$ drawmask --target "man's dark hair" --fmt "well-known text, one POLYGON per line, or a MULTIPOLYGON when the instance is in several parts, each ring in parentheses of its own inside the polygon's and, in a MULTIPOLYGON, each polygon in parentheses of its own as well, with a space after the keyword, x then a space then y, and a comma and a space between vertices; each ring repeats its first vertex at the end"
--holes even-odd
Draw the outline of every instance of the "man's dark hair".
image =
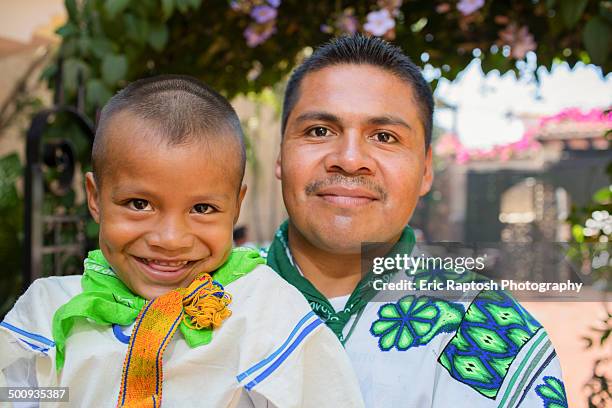
POLYGON ((101 111, 92 150, 92 164, 94 175, 99 179, 104 168, 105 144, 105 132, 114 115, 125 111, 149 122, 167 145, 178 145, 194 141, 209 140, 217 134, 227 136, 228 131, 234 136, 241 156, 239 172, 240 182, 244 175, 246 158, 244 137, 238 116, 228 101, 214 90, 195 78, 175 75, 164 75, 138 80, 130 84, 111 98, 101 111))
POLYGON ((293 72, 286 87, 283 108, 281 134, 284 135, 288 118, 299 98, 300 85, 306 75, 331 66, 346 64, 369 65, 380 68, 397 76, 409 84, 414 91, 415 101, 419 108, 419 115, 425 130, 425 148, 430 146, 433 121, 434 102, 432 92, 430 87, 423 77, 419 69, 401 49, 377 37, 368 37, 361 35, 355 35, 336 38, 320 47, 298 67, 293 72))

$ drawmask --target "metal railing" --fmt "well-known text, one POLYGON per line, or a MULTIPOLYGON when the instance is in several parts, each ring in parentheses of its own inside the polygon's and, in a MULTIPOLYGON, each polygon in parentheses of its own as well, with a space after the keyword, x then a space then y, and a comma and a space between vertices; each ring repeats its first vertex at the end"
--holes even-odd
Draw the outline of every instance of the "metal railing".
POLYGON ((27 134, 26 145, 25 192, 25 220, 23 284, 26 289, 33 280, 43 276, 64 274, 63 267, 66 257, 73 256, 84 257, 87 251, 85 230, 86 216, 72 213, 68 208, 63 213, 55 208, 45 211, 44 204, 46 195, 61 197, 69 193, 73 188, 75 173, 79 171, 79 163, 72 140, 76 135, 68 135, 48 140, 43 136, 58 116, 77 125, 81 137, 85 137, 89 147, 93 143, 94 133, 94 125, 84 112, 84 88, 79 74, 78 94, 76 106, 69 106, 64 103, 63 91, 62 64, 60 60, 55 83, 54 106, 39 112, 33 118, 27 134), (52 256, 51 270, 44 270, 43 258, 46 254, 52 256), (71 242, 65 242, 61 235, 69 228, 73 228, 70 234, 71 242))

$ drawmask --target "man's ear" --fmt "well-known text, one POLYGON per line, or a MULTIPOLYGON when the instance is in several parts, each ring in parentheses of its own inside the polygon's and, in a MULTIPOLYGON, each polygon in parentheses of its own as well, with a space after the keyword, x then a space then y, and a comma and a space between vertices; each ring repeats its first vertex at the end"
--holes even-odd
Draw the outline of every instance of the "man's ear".
POLYGON ((279 152, 279 153, 276 160, 275 167, 275 175, 278 180, 281 180, 281 173, 282 175, 281 166, 281 152, 279 152))
POLYGON ((90 213, 95 222, 99 223, 100 216, 99 199, 99 190, 92 172, 87 172, 85 176, 85 185, 87 198, 87 202, 90 213))
POLYGON ((419 196, 423 196, 429 192, 431 188, 433 181, 434 174, 433 174, 432 151, 431 145, 427 150, 425 159, 424 172, 420 189, 419 196))
POLYGON ((242 203, 246 194, 247 189, 247 185, 243 184, 240 189, 236 206, 235 216, 233 222, 234 226, 236 224, 239 218, 242 203))

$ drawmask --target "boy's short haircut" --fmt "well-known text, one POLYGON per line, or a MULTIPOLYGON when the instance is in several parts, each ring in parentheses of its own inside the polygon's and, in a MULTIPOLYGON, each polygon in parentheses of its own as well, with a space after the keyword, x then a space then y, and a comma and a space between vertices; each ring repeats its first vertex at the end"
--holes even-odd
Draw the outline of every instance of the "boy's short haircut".
POLYGON ((177 75, 162 75, 135 81, 113 96, 102 109, 98 122, 92 152, 92 169, 98 183, 104 170, 105 150, 104 135, 115 114, 126 111, 151 123, 153 128, 168 145, 172 146, 186 143, 212 140, 217 133, 225 136, 229 133, 235 137, 240 156, 238 172, 240 183, 244 176, 246 158, 244 136, 239 119, 234 109, 224 97, 210 87, 193 77, 177 75))

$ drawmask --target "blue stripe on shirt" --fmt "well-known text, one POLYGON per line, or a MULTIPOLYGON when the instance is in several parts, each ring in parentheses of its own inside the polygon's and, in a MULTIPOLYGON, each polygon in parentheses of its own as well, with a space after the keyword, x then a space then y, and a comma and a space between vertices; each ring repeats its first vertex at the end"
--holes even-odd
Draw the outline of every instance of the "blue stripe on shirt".
POLYGON ((240 382, 253 373, 271 361, 286 348, 296 334, 301 328, 311 317, 315 315, 314 311, 310 311, 298 322, 288 337, 282 345, 268 357, 261 361, 242 373, 237 376, 237 380, 240 382))
POLYGON ((318 326, 323 323, 319 318, 308 325, 299 335, 296 339, 286 351, 264 371, 252 381, 248 383, 245 387, 249 391, 256 385, 264 380, 273 372, 277 369, 280 365, 293 351, 303 340, 304 338, 318 326))
POLYGON ((47 354, 47 353, 49 350, 49 348, 47 347, 42 347, 35 344, 29 342, 23 339, 19 339, 19 340, 27 345, 34 350, 37 351, 47 354))
POLYGON ((51 347, 55 347, 55 342, 43 336, 26 331, 10 324, 4 321, 0 322, 0 326, 7 328, 7 329, 19 334, 28 338, 39 342, 47 345, 51 347))

